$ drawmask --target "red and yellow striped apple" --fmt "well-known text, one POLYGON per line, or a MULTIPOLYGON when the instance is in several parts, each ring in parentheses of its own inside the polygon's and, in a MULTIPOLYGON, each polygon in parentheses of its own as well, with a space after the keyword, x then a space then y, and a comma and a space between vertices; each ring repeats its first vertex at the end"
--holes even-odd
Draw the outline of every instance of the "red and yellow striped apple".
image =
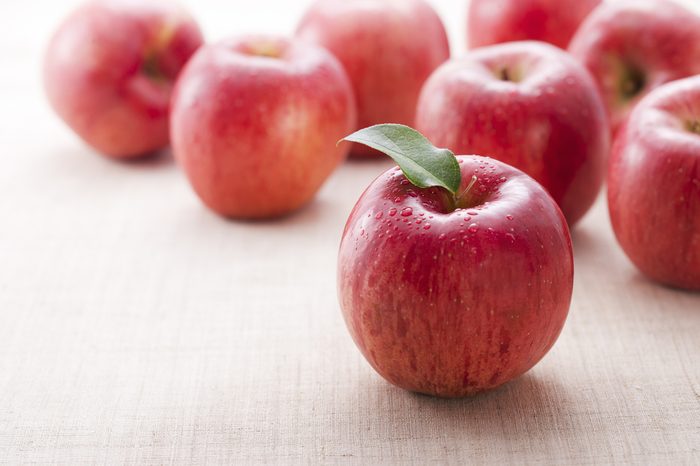
MULTIPOLYGON (((398 123, 413 126, 417 99, 422 85, 435 68, 449 58, 449 46, 444 26, 435 11, 423 0, 318 0, 310 8, 300 23, 297 34, 301 38, 315 42, 329 49, 343 64, 352 82, 358 109, 358 128, 381 123, 398 123)), ((378 156, 378 152, 361 145, 353 145, 352 154, 360 156, 378 156)))
POLYGON ((338 261, 338 284, 340 305, 351 336, 372 367, 389 382, 408 390, 443 397, 462 397, 500 386, 532 368, 553 346, 566 320, 574 284, 572 248, 567 224, 557 204, 537 182, 520 171, 494 159, 462 155, 456 168, 462 179, 454 194, 438 186, 418 188, 397 168, 386 171, 367 188, 350 215, 343 234, 338 261))
POLYGON ((418 103, 416 128, 437 145, 459 153, 488 155, 523 170, 544 186, 560 206, 570 225, 574 225, 589 209, 597 197, 605 176, 605 165, 610 143, 609 129, 604 107, 591 78, 583 67, 561 49, 541 42, 529 41, 502 44, 477 49, 440 67, 426 83, 418 103))
POLYGON ((601 3, 601 0, 471 0, 468 12, 468 47, 473 48, 512 41, 535 40, 547 42, 565 49, 581 23, 594 8, 601 3))
POLYGON ((700 289, 700 77, 693 77, 666 84, 653 91, 638 104, 619 133, 615 143, 609 171, 608 204, 613 227, 619 242, 631 260, 648 277, 671 286, 692 289, 700 289))
POLYGON ((670 81, 700 74, 700 17, 673 1, 661 0, 628 0, 617 2, 605 2, 586 19, 572 41, 569 50, 592 74, 608 111, 613 132, 618 130, 636 103, 651 90, 670 81))
POLYGON ((224 216, 236 218, 267 218, 289 213, 309 202, 326 179, 347 154, 347 147, 337 147, 336 142, 354 128, 356 115, 351 85, 340 63, 325 49, 303 41, 267 36, 251 36, 204 46, 197 52, 178 79, 173 97, 171 131, 174 154, 201 200, 214 211, 224 216))
POLYGON ((130 0, 96 0, 83 5, 65 20, 51 40, 44 62, 44 84, 50 103, 61 118, 88 144, 104 155, 124 159, 144 156, 167 146, 169 141, 168 132, 169 105, 172 87, 178 73, 202 42, 202 36, 198 27, 191 17, 177 4, 164 0, 156 0, 145 2, 130 0))

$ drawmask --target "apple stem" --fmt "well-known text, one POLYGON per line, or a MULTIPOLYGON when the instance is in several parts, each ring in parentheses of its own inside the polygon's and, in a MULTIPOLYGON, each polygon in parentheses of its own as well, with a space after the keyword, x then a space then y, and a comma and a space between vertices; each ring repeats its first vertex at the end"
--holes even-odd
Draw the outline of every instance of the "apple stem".
POLYGON ((464 195, 468 193, 473 187, 478 180, 477 176, 473 175, 467 187, 457 196, 456 200, 457 202, 464 197, 464 195))

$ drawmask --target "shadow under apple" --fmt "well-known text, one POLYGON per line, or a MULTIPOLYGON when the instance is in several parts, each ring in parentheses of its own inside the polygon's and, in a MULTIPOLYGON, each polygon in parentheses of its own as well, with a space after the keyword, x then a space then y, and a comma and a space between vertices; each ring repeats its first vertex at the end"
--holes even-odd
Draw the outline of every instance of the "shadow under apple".
MULTIPOLYGON (((398 443, 432 439, 445 445, 453 445, 456 440, 466 443, 464 449, 473 452, 496 444, 509 451, 523 451, 534 448, 535 444, 552 444, 561 438, 561 432, 575 429, 571 421, 573 411, 593 410, 594 406, 588 406, 585 398, 571 392, 556 378, 534 370, 495 390, 464 399, 442 399, 407 392, 393 386, 382 380, 375 374, 362 378, 356 392, 359 396, 348 404, 358 407, 346 413, 342 420, 348 430, 370 441, 394 446, 398 443)), ((576 443, 576 435, 570 435, 571 442, 576 443)))

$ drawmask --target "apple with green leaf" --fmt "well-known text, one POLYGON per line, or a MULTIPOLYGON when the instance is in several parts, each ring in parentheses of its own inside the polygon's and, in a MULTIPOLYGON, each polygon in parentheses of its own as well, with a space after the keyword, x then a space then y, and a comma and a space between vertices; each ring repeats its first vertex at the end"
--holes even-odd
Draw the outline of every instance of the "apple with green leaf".
POLYGON ((362 195, 350 215, 343 234, 338 261, 339 302, 350 334, 366 359, 388 381, 407 390, 443 397, 462 397, 500 386, 532 368, 553 346, 565 323, 572 295, 573 277, 572 245, 566 221, 557 204, 541 185, 519 170, 491 158, 476 156, 456 156, 449 150, 436 148, 416 130, 400 125, 379 125, 359 131, 345 139, 385 152, 400 165, 379 176, 362 195))

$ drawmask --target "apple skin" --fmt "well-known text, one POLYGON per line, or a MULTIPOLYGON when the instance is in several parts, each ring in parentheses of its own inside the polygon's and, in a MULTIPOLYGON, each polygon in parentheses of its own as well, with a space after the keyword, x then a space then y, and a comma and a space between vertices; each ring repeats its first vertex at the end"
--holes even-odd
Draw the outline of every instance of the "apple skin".
POLYGON ((328 51, 313 44, 271 36, 248 36, 203 46, 186 66, 177 82, 173 97, 171 128, 173 151, 199 197, 211 209, 225 217, 249 219, 275 217, 294 211, 308 202, 335 168, 347 155, 348 147, 336 143, 353 130, 356 119, 356 111, 350 82, 341 65, 328 51))
MULTIPOLYGON (((319 44, 330 50, 343 64, 353 85, 358 111, 357 129, 383 123, 396 123, 413 126, 417 99, 424 82, 437 67, 449 58, 449 45, 444 26, 435 11, 424 0, 320 0, 313 4, 299 24, 297 35, 302 38, 319 44)), ((352 148, 352 155, 363 157, 379 157, 380 153, 363 145, 355 144, 352 148)))
POLYGON ((572 227, 592 206, 604 181, 606 160, 611 142, 605 110, 591 78, 585 70, 562 50, 540 41, 515 42, 480 48, 441 66, 430 78, 422 91, 417 110, 416 128, 437 146, 446 147, 457 153, 485 154, 521 169, 542 184, 558 203, 572 227))
POLYGON ((547 42, 565 49, 581 23, 592 10, 600 4, 602 0, 471 0, 468 12, 468 39, 469 47, 474 48, 512 41, 535 40, 547 42))
POLYGON ((168 145, 168 121, 170 94, 177 75, 189 58, 202 43, 202 34, 193 19, 177 4, 162 0, 144 2, 133 0, 99 0, 84 4, 64 21, 52 38, 45 57, 43 73, 44 85, 49 101, 56 112, 78 136, 100 153, 118 159, 128 159, 148 155, 168 145))
POLYGON ((458 205, 464 209, 451 211, 450 195, 441 188, 420 189, 410 184, 397 168, 388 170, 371 184, 355 206, 347 222, 340 247, 338 269, 339 299, 345 321, 353 339, 372 367, 389 382, 407 390, 442 397, 463 397, 497 387, 519 376, 534 366, 552 347, 564 325, 571 300, 573 281, 573 261, 571 240, 565 219, 555 202, 537 182, 513 167, 486 157, 460 156, 463 191, 474 175, 479 180, 458 205))
POLYGON ((674 287, 700 290, 700 76, 669 83, 653 91, 638 104, 619 133, 614 146, 609 169, 608 203, 612 225, 618 241, 630 259, 644 274, 652 279, 674 287))
POLYGON ((571 42, 569 50, 592 74, 602 96, 610 118, 612 130, 615 134, 637 102, 651 90, 670 81, 700 74, 700 16, 673 2, 660 0, 605 2, 585 20, 571 42))

